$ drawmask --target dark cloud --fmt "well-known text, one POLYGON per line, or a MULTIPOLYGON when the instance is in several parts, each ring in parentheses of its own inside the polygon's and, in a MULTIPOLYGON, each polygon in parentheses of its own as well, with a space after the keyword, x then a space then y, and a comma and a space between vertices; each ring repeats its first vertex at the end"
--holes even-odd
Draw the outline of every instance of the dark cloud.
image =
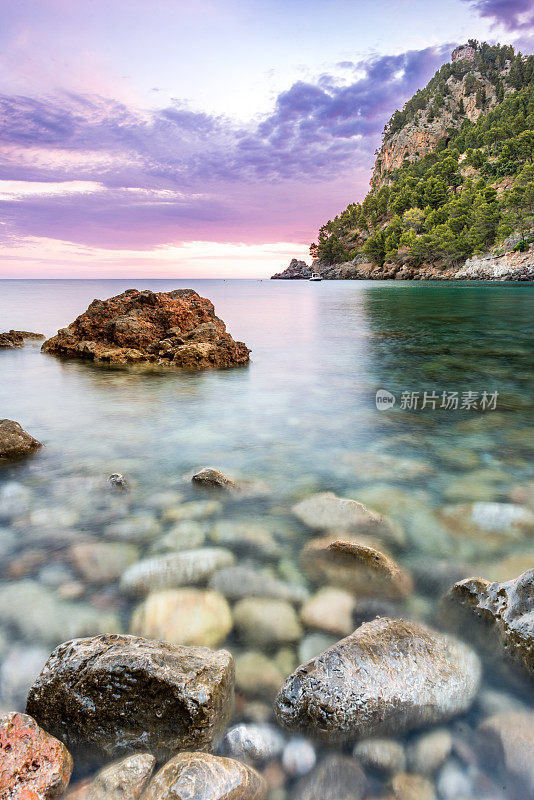
POLYGON ((528 31, 532 32, 534 28, 534 6, 531 0, 463 0, 469 3, 481 16, 491 19, 494 22, 501 25, 510 31, 528 31))
POLYGON ((346 182, 339 206, 363 193, 362 172, 369 168, 385 122, 419 87, 423 86, 448 55, 452 45, 389 56, 378 56, 361 62, 343 62, 344 76, 323 75, 314 82, 297 82, 278 97, 272 112, 256 122, 240 127, 227 119, 192 111, 178 102, 159 111, 143 112, 107 98, 69 94, 53 97, 0 96, 0 177, 5 180, 58 181, 96 181, 103 187, 94 193, 19 199, 0 203, 0 213, 15 235, 47 236, 100 246, 122 246, 129 241, 155 244, 209 236, 209 228, 231 227, 233 240, 246 237, 237 233, 240 219, 247 228, 247 235, 294 213, 295 203, 309 207, 309 198, 344 177, 346 182))

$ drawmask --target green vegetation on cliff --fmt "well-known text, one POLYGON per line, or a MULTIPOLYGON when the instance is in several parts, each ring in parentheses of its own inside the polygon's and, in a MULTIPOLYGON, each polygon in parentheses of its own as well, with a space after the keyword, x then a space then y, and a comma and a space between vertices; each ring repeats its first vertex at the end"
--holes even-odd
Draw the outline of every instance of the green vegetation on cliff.
POLYGON ((382 172, 378 181, 362 203, 353 203, 320 229, 318 243, 311 246, 310 253, 325 263, 338 263, 362 256, 380 266, 387 262, 417 266, 429 264, 446 267, 460 264, 475 253, 483 252, 518 231, 525 240, 534 223, 534 56, 515 55, 513 48, 469 42, 475 52, 472 60, 459 60, 443 66, 424 89, 416 94, 401 111, 396 111, 385 130, 382 150, 408 126, 407 141, 417 127, 431 124, 447 110, 449 124, 433 150, 419 159, 415 151, 396 169, 382 172), (479 116, 475 122, 463 117, 465 103, 474 92, 479 116), (490 99, 487 95, 488 86, 493 91, 490 99), (453 88, 454 98, 446 99, 453 88))

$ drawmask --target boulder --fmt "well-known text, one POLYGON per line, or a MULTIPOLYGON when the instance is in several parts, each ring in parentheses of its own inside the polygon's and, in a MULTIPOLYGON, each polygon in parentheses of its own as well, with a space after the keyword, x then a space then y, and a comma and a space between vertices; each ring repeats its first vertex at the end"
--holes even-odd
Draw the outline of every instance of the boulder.
POLYGON ((366 508, 363 504, 351 499, 338 497, 331 492, 313 494, 293 507, 293 512, 304 524, 313 529, 325 531, 332 531, 339 534, 348 532, 375 537, 389 543, 400 546, 404 545, 405 535, 401 528, 390 519, 366 508))
POLYGON ((145 363, 190 370, 226 367, 248 363, 250 350, 241 342, 235 342, 226 329, 224 322, 215 316, 213 304, 190 289, 177 289, 173 291, 156 293, 149 290, 130 289, 107 300, 94 300, 85 312, 66 328, 60 330, 57 335, 43 343, 43 351, 57 355, 88 359, 95 361, 121 365, 145 363))
POLYGON ((534 569, 530 569, 515 579, 502 583, 492 583, 481 578, 472 578, 457 582, 442 599, 442 618, 452 630, 463 632, 483 652, 484 656, 499 667, 508 667, 511 675, 534 682, 534 569))
POLYGON ((33 718, 27 715, 18 713, 10 713, 0 716, 0 797, 6 800, 54 800, 62 795, 68 784, 73 766, 71 755, 63 744, 40 728, 33 718))
POLYGON ((228 549, 212 547, 208 547, 176 553, 172 553, 154 557, 137 562, 128 568, 122 576, 120 583, 121 589, 130 595, 140 595, 157 590, 197 584, 208 578, 217 570, 232 565, 236 559, 228 549))
POLYGON ((215 647, 224 640, 232 628, 232 618, 230 608, 224 597, 216 592, 190 588, 164 590, 152 593, 145 600, 134 612, 131 624, 131 633, 153 639, 160 639, 177 644, 215 647))
POLYGON ((313 540, 307 543, 301 552, 300 561, 303 570, 309 579, 319 584, 327 583, 342 588, 359 596, 382 597, 396 599, 404 597, 412 591, 413 587, 411 577, 405 572, 390 558, 372 547, 351 541, 336 540, 332 542, 329 538, 313 540))
POLYGON ((231 710, 233 694, 233 659, 226 650, 213 651, 206 648, 177 646, 132 636, 105 635, 66 642, 55 649, 29 692, 26 709, 45 729, 58 736, 81 762, 104 762, 139 751, 140 743, 159 760, 167 759, 181 749, 198 747, 209 748, 226 728, 231 710))
POLYGON ((15 421, 7 419, 0 419, 0 465, 9 461, 27 456, 42 447, 42 443, 33 437, 28 433, 15 421))
POLYGON ((504 784, 513 784, 513 788, 519 797, 534 798, 534 712, 525 712, 509 711, 497 714, 484 720, 477 731, 477 741, 479 753, 486 768, 499 775, 504 784))
POLYGON ((298 782, 293 796, 294 800, 361 800, 365 793, 366 785, 366 780, 364 772, 356 760, 344 756, 332 755, 325 758, 313 771, 298 782))
POLYGON ((232 759, 216 756, 202 752, 184 752, 175 756, 165 764, 153 778, 143 796, 143 800, 197 800, 264 800, 267 790, 267 786, 263 778, 252 768, 232 759))
POLYGON ((465 644, 416 623, 382 618, 364 624, 353 633, 296 670, 287 680, 277 696, 275 710, 280 723, 289 729, 308 733, 329 743, 338 743, 376 735, 394 735, 449 719, 469 708, 478 690, 481 668, 477 656, 465 644))
POLYGON ((45 336, 41 334, 24 331, 9 330, 11 331, 0 333, 0 349, 13 349, 23 347, 26 341, 40 341, 45 339, 45 336))
POLYGON ((144 753, 139 753, 125 758, 104 768, 91 780, 84 781, 79 787, 72 787, 63 800, 138 800, 151 777, 155 763, 154 756, 144 753))

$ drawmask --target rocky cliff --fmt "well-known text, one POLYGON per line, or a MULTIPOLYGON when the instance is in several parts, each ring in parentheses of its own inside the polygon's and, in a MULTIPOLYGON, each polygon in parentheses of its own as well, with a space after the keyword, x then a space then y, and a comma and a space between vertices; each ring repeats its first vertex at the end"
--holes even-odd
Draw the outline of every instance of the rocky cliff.
POLYGON ((362 202, 354 202, 320 228, 317 243, 311 245, 312 266, 293 260, 289 268, 272 277, 296 279, 309 277, 311 269, 327 279, 354 278, 449 278, 453 277, 525 280, 532 274, 534 233, 534 166, 532 158, 534 91, 534 56, 523 56, 508 45, 490 45, 472 40, 454 50, 450 61, 392 117, 386 127, 371 180, 371 190, 362 202))
POLYGON ((455 48, 452 54, 450 67, 456 70, 446 77, 446 71, 440 79, 434 78, 425 91, 416 94, 410 102, 416 106, 423 105, 414 111, 407 103, 400 115, 406 112, 407 120, 397 131, 394 115, 385 132, 381 148, 378 153, 370 185, 376 189, 391 182, 393 172, 406 162, 414 162, 435 150, 440 141, 446 142, 452 131, 459 130, 465 119, 474 122, 496 106, 504 94, 514 91, 509 81, 511 61, 507 59, 499 73, 500 83, 496 83, 493 76, 484 75, 476 65, 476 48, 468 46, 455 48))

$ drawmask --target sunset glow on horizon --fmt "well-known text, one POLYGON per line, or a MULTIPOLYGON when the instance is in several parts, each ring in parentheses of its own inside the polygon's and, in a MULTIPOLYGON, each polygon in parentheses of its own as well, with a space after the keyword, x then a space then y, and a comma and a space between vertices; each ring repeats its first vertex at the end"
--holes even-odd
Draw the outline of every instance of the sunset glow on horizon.
POLYGON ((366 193, 374 156, 385 122, 449 57, 454 45, 470 37, 511 43, 527 52, 532 45, 532 12, 529 0, 444 0, 439 8, 419 0, 382 0, 378 3, 335 0, 331 4, 256 0, 228 2, 204 0, 191 9, 185 2, 126 0, 69 3, 64 0, 6 0, 1 11, 2 70, 0 80, 0 278, 113 277, 265 277, 284 268, 292 257, 305 258, 320 225, 366 193))

